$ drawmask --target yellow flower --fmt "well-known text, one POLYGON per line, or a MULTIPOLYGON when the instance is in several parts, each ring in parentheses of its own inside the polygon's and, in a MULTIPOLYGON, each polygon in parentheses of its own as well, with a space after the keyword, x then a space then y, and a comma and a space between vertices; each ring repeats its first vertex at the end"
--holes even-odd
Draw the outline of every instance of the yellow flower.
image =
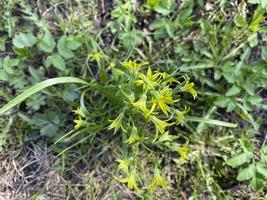
POLYGON ((168 84, 176 83, 180 84, 180 82, 174 78, 169 75, 168 73, 164 72, 162 73, 161 73, 163 81, 163 82, 170 83, 168 84))
POLYGON ((179 100, 173 100, 172 97, 172 90, 167 86, 158 92, 157 90, 154 94, 155 98, 152 102, 156 104, 162 111, 165 115, 168 115, 169 110, 170 112, 170 106, 169 108, 168 104, 173 104, 179 100))
POLYGON ((176 140, 177 136, 171 135, 170 136, 169 131, 166 131, 164 134, 159 137, 158 142, 162 143, 167 142, 172 142, 175 138, 176 140))
POLYGON ((160 174, 160 172, 158 168, 156 166, 154 170, 154 175, 151 182, 149 186, 149 188, 153 190, 157 187, 160 186, 164 188, 165 189, 167 188, 167 184, 163 178, 160 174))
POLYGON ((77 115, 82 117, 86 117, 86 116, 80 107, 79 107, 75 110, 72 111, 77 115))
POLYGON ((188 150, 189 141, 186 141, 185 145, 181 147, 178 147, 176 150, 180 155, 182 159, 182 160, 186 160, 188 153, 189 148, 188 150))
POLYGON ((162 135, 165 131, 165 129, 168 125, 169 126, 171 125, 165 121, 159 119, 155 116, 154 115, 150 115, 149 118, 154 124, 156 128, 156 131, 159 131, 162 135))
POLYGON ((158 5, 163 1, 161 0, 148 0, 146 1, 148 6, 151 8, 153 8, 158 5))
POLYGON ((85 125, 86 122, 79 116, 79 118, 75 120, 74 121, 75 125, 76 124, 74 128, 77 129, 78 129, 85 125))
POLYGON ((125 141, 126 143, 131 144, 139 141, 143 139, 138 135, 138 131, 136 127, 134 126, 132 129, 130 137, 125 141))
POLYGON ((111 69, 115 67, 116 66, 115 62, 110 62, 109 66, 111 69))
POLYGON ((139 100, 131 104, 133 105, 133 106, 142 111, 145 117, 149 116, 152 112, 153 114, 154 108, 155 110, 155 105, 151 105, 153 106, 149 109, 148 110, 146 103, 147 105, 147 96, 145 92, 144 94, 142 94, 139 100))
POLYGON ((120 113, 118 117, 114 120, 110 120, 113 122, 109 125, 108 130, 115 129, 114 133, 115 132, 118 132, 116 131, 120 129, 120 128, 125 132, 126 132, 122 125, 122 120, 124 117, 124 113, 120 113))
POLYGON ((136 81, 135 82, 139 85, 143 85, 143 87, 145 90, 148 89, 152 89, 157 86, 159 86, 160 82, 159 84, 159 79, 161 75, 162 74, 158 73, 153 74, 151 68, 149 67, 147 71, 147 74, 146 75, 142 73, 139 73, 139 77, 140 79, 136 81))
POLYGON ((90 54, 90 60, 93 61, 98 61, 105 57, 105 54, 102 52, 101 52, 96 51, 90 54))
POLYGON ((128 188, 132 189, 139 193, 141 191, 138 187, 137 185, 136 170, 134 169, 132 170, 131 170, 128 177, 124 178, 118 178, 116 177, 115 179, 122 183, 127 183, 128 188))
POLYGON ((176 112, 176 124, 179 124, 184 120, 185 116, 185 115, 188 111, 189 113, 190 107, 185 106, 185 107, 183 111, 176 110, 175 114, 176 112))
POLYGON ((192 82, 190 84, 190 77, 189 79, 188 75, 184 75, 186 76, 183 76, 185 83, 186 84, 182 87, 181 87, 180 91, 182 92, 186 91, 190 92, 194 99, 196 98, 197 94, 196 90, 193 88, 195 84, 192 82))
POLYGON ((130 71, 138 72, 142 66, 149 64, 147 63, 149 62, 144 62, 138 63, 135 61, 128 60, 130 61, 126 61, 121 63, 122 65, 123 66, 130 71))
POLYGON ((124 160, 120 159, 117 159, 117 162, 119 162, 118 168, 122 170, 127 174, 129 173, 129 167, 131 163, 132 159, 128 159, 124 160))

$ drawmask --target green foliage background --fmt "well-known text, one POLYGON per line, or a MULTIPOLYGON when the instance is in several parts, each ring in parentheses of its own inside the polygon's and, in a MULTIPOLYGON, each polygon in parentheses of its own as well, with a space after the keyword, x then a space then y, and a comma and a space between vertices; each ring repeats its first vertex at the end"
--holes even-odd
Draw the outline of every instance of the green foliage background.
MULTIPOLYGON (((53 0, 43 1, 5 0, 0 2, 0 102, 1 106, 0 131, 0 150, 4 150, 15 142, 19 142, 22 148, 26 141, 48 144, 64 165, 60 172, 67 176, 76 166, 106 166, 110 179, 132 189, 136 199, 159 199, 164 193, 167 199, 236 199, 249 198, 264 199, 266 192, 267 171, 266 156, 266 128, 267 46, 266 1, 247 1, 161 0, 134 1, 126 0, 106 1, 88 0, 61 1, 53 0), (149 107, 153 106, 155 92, 162 92, 164 86, 168 87, 164 95, 171 94, 179 103, 165 103, 170 109, 158 106, 151 114, 158 120, 144 121, 146 117, 144 109, 132 105, 145 94, 148 101, 144 104, 149 107), (107 155, 111 158, 110 166, 101 159, 107 155), (148 76, 149 81, 140 86, 135 85, 141 79, 144 83, 148 76), (167 126, 175 118, 179 118, 178 123, 167 126), (78 160, 72 158, 73 153, 80 155, 78 160), (245 192, 240 195, 234 188, 242 191, 245 186, 245 192), (159 86, 148 88, 148 82, 159 86), (84 159, 83 155, 90 155, 91 160, 84 159), (25 91, 23 95, 12 101, 13 98, 25 91)), ((121 196, 113 195, 115 199, 122 198, 126 194, 122 189, 121 196)), ((118 189, 111 186, 113 191, 118 189)))

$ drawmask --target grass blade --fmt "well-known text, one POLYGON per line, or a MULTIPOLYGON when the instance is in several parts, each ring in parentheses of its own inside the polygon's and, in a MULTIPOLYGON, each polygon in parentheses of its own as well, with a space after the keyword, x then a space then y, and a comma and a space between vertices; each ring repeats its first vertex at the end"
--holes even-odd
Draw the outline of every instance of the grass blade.
POLYGON ((235 128, 237 127, 237 123, 233 123, 217 120, 212 119, 208 119, 196 117, 191 117, 189 116, 185 118, 189 121, 196 122, 197 122, 209 124, 220 126, 228 127, 231 128, 235 128))
POLYGON ((22 102, 29 97, 38 92, 50 86, 63 83, 76 83, 85 84, 89 84, 89 83, 81 79, 73 77, 60 77, 58 78, 52 78, 41 82, 29 88, 19 95, 12 100, 0 109, 0 115, 1 115, 10 109, 22 102))

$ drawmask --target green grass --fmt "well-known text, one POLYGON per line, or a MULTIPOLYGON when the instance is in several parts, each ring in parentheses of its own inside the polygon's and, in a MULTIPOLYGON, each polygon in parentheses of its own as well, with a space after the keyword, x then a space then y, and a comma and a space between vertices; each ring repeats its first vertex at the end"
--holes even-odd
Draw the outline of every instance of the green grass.
MULTIPOLYGON (((35 163, 36 175, 33 180, 43 179, 41 183, 28 189, 22 184, 27 198, 36 199, 42 197, 61 199, 265 199, 267 178, 266 147, 266 105, 267 67, 266 6, 265 1, 181 1, 167 0, 137 1, 117 0, 113 2, 90 0, 59 1, 55 0, 31 2, 27 0, 7 1, 0 1, 0 151, 2 163, 11 163, 5 152, 11 151, 15 163, 19 163, 22 156, 28 157, 26 149, 34 147, 33 153, 39 152, 37 146, 47 146, 51 151, 52 162, 48 172, 57 174, 58 179, 53 179, 43 175, 35 163), (46 185, 58 180, 59 187, 47 189, 46 185), (53 192, 56 196, 50 196, 53 192)), ((0 193, 9 197, 15 193, 5 192, 5 188, 0 186, 0 193)), ((30 174, 30 169, 21 167, 25 175, 30 174)), ((9 184, 6 173, 0 179, 9 184)), ((0 170, 10 169, 0 165, 0 170)))

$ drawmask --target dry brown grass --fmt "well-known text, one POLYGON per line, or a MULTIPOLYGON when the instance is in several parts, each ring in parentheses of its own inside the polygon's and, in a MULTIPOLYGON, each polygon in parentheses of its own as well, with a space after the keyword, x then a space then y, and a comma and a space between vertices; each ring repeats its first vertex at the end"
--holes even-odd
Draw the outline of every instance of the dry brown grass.
POLYGON ((127 187, 115 182, 111 170, 98 164, 93 170, 90 166, 71 170, 71 173, 67 173, 62 176, 59 169, 61 167, 59 158, 57 158, 49 148, 45 146, 40 146, 33 144, 31 144, 26 147, 9 147, 0 153, 0 200, 27 200, 31 199, 46 200, 64 200, 68 199, 81 200, 92 200, 96 199, 107 200, 112 199, 112 195, 116 196, 120 196, 124 199, 136 199, 136 196, 134 192, 129 190, 127 187))
POLYGON ((31 196, 37 192, 42 190, 46 191, 43 199, 54 199, 53 196, 59 197, 59 199, 65 199, 64 193, 60 193, 60 186, 63 183, 62 178, 54 169, 53 171, 53 166, 57 163, 57 159, 53 156, 50 150, 45 146, 31 145, 27 147, 22 149, 18 149, 10 147, 0 154, 0 196, 7 200, 28 200, 31 196))

